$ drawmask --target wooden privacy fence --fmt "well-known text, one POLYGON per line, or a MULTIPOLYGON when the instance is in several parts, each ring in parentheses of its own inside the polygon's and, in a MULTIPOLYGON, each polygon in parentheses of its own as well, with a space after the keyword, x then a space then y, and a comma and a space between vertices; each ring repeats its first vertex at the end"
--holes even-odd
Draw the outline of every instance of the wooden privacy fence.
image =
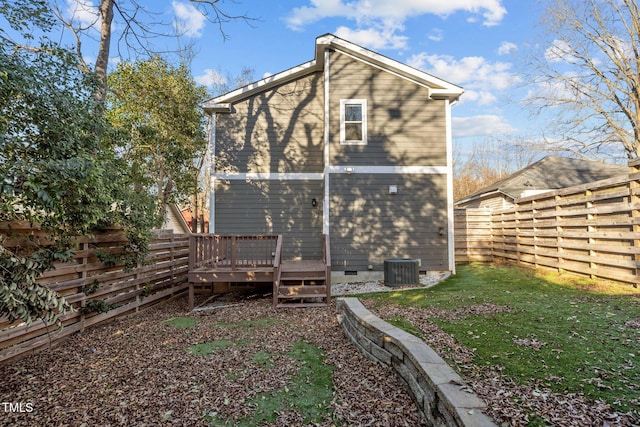
MULTIPOLYGON (((189 251, 189 235, 179 235, 167 230, 158 231, 150 245, 146 264, 126 273, 121 266, 101 262, 98 258, 99 253, 114 255, 122 252, 127 239, 119 229, 98 233, 94 238, 81 238, 77 240, 74 263, 59 264, 56 269, 46 273, 38 282, 55 290, 72 304, 77 310, 61 317, 64 328, 59 330, 53 325, 46 325, 40 320, 28 326, 17 322, 11 323, 0 316, 0 363, 9 361, 30 352, 35 352, 89 326, 138 311, 184 291, 188 288, 187 280, 189 251), (99 307, 108 311, 100 312, 99 307)), ((21 229, 12 222, 11 235, 16 236, 39 233, 26 225, 21 229)), ((0 225, 0 233, 4 234, 8 230, 0 225)))
POLYGON ((631 162, 629 175, 558 190, 515 200, 515 208, 497 211, 482 209, 455 210, 456 235, 456 262, 510 260, 537 268, 542 267, 598 278, 637 285, 640 281, 640 175, 639 171, 640 161, 631 162))
POLYGON ((492 252, 493 243, 491 210, 482 208, 469 208, 465 209, 456 209, 454 213, 455 245, 455 263, 481 262, 489 262, 493 261, 492 252))

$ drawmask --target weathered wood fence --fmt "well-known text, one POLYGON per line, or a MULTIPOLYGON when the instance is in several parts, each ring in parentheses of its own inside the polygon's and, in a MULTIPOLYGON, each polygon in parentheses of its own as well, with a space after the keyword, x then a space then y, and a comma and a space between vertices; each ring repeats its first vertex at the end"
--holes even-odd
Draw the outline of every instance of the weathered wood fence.
POLYGON ((456 262, 510 260, 536 268, 540 267, 637 285, 640 281, 640 161, 630 162, 630 175, 623 176, 518 199, 512 209, 493 211, 482 209, 465 209, 455 211, 456 262))
MULTIPOLYGON (((12 324, 0 317, 0 363, 9 361, 30 352, 38 351, 52 343, 56 343, 87 327, 136 312, 187 290, 187 282, 189 247, 188 235, 176 234, 166 230, 158 231, 150 245, 146 264, 126 273, 120 265, 113 265, 99 261, 97 253, 112 254, 121 253, 126 242, 124 234, 118 230, 110 230, 97 234, 92 238, 81 238, 77 240, 74 263, 62 264, 47 273, 38 281, 61 293, 77 310, 61 317, 64 328, 60 331, 54 326, 36 322, 28 326, 16 322, 12 324), (107 305, 111 309, 102 313, 91 310, 92 305, 107 305)), ((21 229, 12 222, 11 235, 16 236, 38 233, 26 225, 21 229)), ((0 230, 3 234, 8 230, 0 230)))

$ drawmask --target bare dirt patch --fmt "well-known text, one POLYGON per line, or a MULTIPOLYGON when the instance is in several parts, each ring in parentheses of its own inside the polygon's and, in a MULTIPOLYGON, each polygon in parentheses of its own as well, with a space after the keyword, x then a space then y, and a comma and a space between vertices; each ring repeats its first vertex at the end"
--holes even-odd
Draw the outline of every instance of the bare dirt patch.
MULTIPOLYGON (((272 310, 269 299, 244 300, 224 308, 192 314, 187 312, 186 299, 179 299, 111 324, 90 329, 58 346, 0 368, 0 394, 2 402, 31 403, 33 412, 4 412, 0 424, 9 426, 60 425, 79 426, 106 425, 211 425, 213 419, 233 425, 250 417, 254 408, 249 402, 268 393, 285 389, 300 367, 289 354, 295 343, 305 342, 324 351, 325 363, 333 366, 333 392, 326 411, 327 417, 319 424, 413 426, 423 424, 419 412, 392 370, 369 361, 348 342, 337 322, 335 307, 272 310), (195 327, 183 318, 196 317, 195 327)), ((293 408, 278 409, 275 421, 264 425, 305 425, 305 415, 293 408)))

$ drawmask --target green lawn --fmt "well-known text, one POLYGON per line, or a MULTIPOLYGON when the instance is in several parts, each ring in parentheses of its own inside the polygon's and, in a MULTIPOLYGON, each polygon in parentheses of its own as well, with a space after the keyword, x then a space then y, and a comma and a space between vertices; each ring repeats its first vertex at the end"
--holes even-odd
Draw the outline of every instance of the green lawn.
MULTIPOLYGON (((559 393, 580 393, 593 400, 601 399, 611 404, 614 409, 624 412, 632 410, 637 412, 640 405, 640 290, 629 285, 620 285, 539 273, 514 267, 471 264, 459 267, 456 275, 430 289, 367 295, 366 298, 375 300, 377 305, 392 303, 406 306, 435 307, 447 311, 484 304, 492 304, 504 307, 504 311, 445 320, 447 316, 438 316, 430 319, 466 347, 474 350, 474 365, 496 367, 519 384, 540 383, 559 393)), ((393 318, 393 323, 416 334, 416 327, 403 319, 393 318)))

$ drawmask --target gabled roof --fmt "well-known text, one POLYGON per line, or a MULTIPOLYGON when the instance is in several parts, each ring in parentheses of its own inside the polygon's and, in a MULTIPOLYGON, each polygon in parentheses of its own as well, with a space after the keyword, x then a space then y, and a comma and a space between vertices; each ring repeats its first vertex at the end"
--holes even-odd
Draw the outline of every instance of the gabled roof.
POLYGON ((614 177, 629 173, 629 168, 625 165, 608 164, 603 162, 556 156, 547 156, 517 172, 490 185, 481 189, 469 196, 456 202, 456 204, 464 204, 491 194, 503 194, 512 199, 520 197, 523 192, 535 190, 539 192, 547 190, 554 190, 614 177))
POLYGON ((215 112, 228 112, 231 104, 246 98, 252 95, 312 73, 324 70, 324 51, 329 50, 334 50, 350 56, 355 59, 396 75, 428 89, 432 99, 448 99, 453 102, 458 99, 463 92, 463 88, 402 63, 362 47, 331 34, 326 34, 316 38, 314 59, 297 66, 252 83, 248 85, 211 99, 202 104, 203 109, 208 113, 215 112))

